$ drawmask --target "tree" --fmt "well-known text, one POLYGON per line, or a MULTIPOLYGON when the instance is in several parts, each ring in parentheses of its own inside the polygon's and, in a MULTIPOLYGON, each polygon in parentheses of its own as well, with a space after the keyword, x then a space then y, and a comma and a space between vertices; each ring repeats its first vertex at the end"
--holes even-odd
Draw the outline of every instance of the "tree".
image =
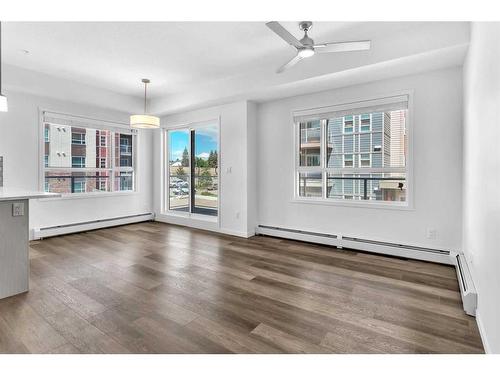
POLYGON ((215 169, 215 173, 217 173, 218 159, 218 155, 216 150, 211 150, 207 161, 210 168, 214 168, 215 169))
POLYGON ((210 168, 214 168, 217 169, 217 152, 216 150, 212 150, 211 152, 210 150, 210 154, 208 157, 208 165, 210 168))
POLYGON ((183 167, 188 167, 189 165, 189 154, 186 146, 185 148, 182 155, 182 161, 181 163, 183 167))
POLYGON ((199 183, 200 187, 205 187, 205 188, 210 186, 212 182, 212 179, 209 171, 208 168, 204 168, 202 173, 199 179, 199 183))
POLYGON ((207 161, 204 159, 200 157, 196 157, 195 160, 195 166, 197 169, 197 175, 200 175, 200 168, 204 168, 208 167, 207 161))

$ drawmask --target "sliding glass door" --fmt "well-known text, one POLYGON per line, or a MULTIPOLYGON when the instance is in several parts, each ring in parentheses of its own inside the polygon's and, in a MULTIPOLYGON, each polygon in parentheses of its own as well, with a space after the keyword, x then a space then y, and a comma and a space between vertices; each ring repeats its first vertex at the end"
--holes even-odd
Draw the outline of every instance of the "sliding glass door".
POLYGON ((219 181, 218 174, 219 147, 218 142, 218 122, 213 122, 181 129, 169 130, 167 134, 167 153, 168 157, 167 164, 167 183, 168 211, 182 212, 212 216, 218 216, 219 181))

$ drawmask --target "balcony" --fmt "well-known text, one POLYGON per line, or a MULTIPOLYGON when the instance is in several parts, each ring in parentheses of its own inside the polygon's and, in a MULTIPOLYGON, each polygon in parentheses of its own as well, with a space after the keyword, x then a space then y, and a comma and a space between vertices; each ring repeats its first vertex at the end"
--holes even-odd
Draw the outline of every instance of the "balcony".
POLYGON ((120 145, 120 154, 123 155, 132 155, 132 146, 128 145, 120 145))
POLYGON ((321 138, 321 134, 319 126, 314 128, 310 128, 302 129, 300 130, 301 144, 319 143, 321 138))

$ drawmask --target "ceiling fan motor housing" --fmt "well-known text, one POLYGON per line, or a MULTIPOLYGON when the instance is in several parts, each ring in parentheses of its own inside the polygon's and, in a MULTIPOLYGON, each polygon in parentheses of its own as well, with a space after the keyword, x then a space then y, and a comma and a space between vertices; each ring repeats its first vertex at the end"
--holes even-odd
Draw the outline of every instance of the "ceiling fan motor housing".
POLYGON ((310 45, 311 49, 314 45, 314 42, 312 38, 309 37, 307 33, 312 27, 312 22, 310 21, 304 21, 299 23, 299 26, 302 31, 304 31, 305 35, 304 36, 300 41, 304 46, 309 47, 310 45))

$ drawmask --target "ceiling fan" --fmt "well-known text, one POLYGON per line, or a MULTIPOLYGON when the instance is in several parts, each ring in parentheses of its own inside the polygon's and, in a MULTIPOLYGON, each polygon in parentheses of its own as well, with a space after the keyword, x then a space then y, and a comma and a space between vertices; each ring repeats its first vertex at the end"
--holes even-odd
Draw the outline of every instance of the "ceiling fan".
POLYGON ((344 52, 355 51, 369 50, 372 42, 368 40, 358 41, 334 42, 330 43, 314 44, 314 41, 308 36, 308 32, 312 27, 312 21, 303 21, 299 23, 299 27, 304 33, 304 37, 299 41, 280 24, 276 21, 267 22, 266 24, 270 29, 289 44, 296 48, 297 52, 296 56, 277 70, 278 74, 288 69, 296 64, 301 60, 312 56, 316 53, 344 52))

